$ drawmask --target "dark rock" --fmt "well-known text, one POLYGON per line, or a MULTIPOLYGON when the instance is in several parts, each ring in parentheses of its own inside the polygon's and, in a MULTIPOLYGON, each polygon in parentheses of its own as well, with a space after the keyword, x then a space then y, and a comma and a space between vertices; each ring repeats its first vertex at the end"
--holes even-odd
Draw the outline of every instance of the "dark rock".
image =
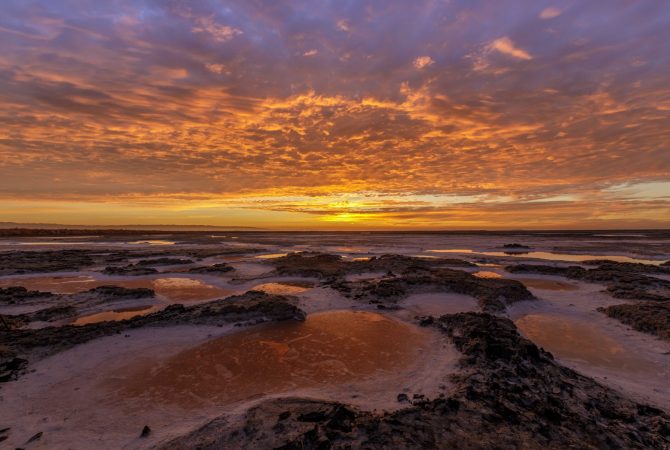
POLYGON ((56 272, 61 271, 77 271, 85 267, 93 265, 95 261, 92 257, 93 251, 80 249, 67 249, 63 250, 31 251, 18 251, 0 252, 0 275, 8 275, 30 273, 56 272))
POLYGON ((0 288, 0 304, 14 304, 23 302, 26 300, 30 300, 51 297, 55 294, 49 292, 33 291, 28 291, 25 287, 19 286, 11 286, 13 287, 0 288))
POLYGON ((347 281, 343 280, 333 283, 331 287, 341 292, 344 296, 358 301, 381 302, 386 305, 393 304, 409 295, 414 293, 447 292, 469 295, 478 299, 482 310, 496 312, 503 311, 507 305, 524 300, 534 300, 535 298, 522 283, 514 280, 502 279, 488 279, 477 277, 467 272, 444 268, 411 268, 394 278, 386 278, 375 280, 347 281))
POLYGON ((155 292, 151 289, 147 288, 128 288, 112 285, 103 285, 91 289, 82 294, 93 295, 108 301, 130 299, 151 298, 155 296, 155 292))
POLYGON ((449 266, 468 267, 477 267, 473 264, 463 260, 440 258, 430 259, 413 257, 401 255, 384 255, 377 257, 373 257, 365 261, 351 261, 343 260, 341 256, 314 252, 302 252, 300 253, 292 253, 283 257, 273 259, 268 261, 276 266, 275 271, 277 275, 290 276, 314 277, 334 281, 341 281, 344 275, 368 272, 384 272, 393 276, 411 268, 424 268, 449 266))
POLYGON ((106 267, 103 271, 104 274, 111 275, 138 276, 149 275, 159 273, 156 269, 139 265, 132 265, 120 266, 110 266, 106 267))
POLYGON ((509 244, 505 244, 504 243, 503 248, 508 249, 523 249, 527 250, 532 248, 531 247, 517 243, 513 243, 509 244))
POLYGON ((175 265, 179 265, 192 264, 194 261, 190 259, 172 258, 166 257, 161 258, 140 260, 136 264, 136 266, 154 266, 175 265))
POLYGON ((26 443, 26 444, 39 440, 43 436, 43 432, 38 432, 30 438, 28 440, 26 443))
POLYGON ((636 330, 654 335, 666 340, 670 340, 670 301, 664 301, 662 302, 639 302, 631 304, 627 304, 615 305, 604 308, 599 308, 598 310, 632 327, 636 330))
POLYGON ((145 438, 149 436, 151 434, 151 430, 149 426, 145 425, 142 430, 140 434, 141 439, 142 438, 145 438))
POLYGON ((225 273, 233 271, 234 269, 233 267, 225 263, 219 263, 208 266, 197 267, 189 269, 188 273, 225 273))

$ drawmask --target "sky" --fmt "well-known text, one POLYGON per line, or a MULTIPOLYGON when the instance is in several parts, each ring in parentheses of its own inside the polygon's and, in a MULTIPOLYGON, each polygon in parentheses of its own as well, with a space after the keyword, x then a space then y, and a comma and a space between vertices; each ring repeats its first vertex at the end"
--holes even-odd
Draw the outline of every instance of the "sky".
POLYGON ((270 229, 431 229, 670 228, 670 2, 663 0, 357 0, 241 0, 237 1, 119 0, 0 0, 0 221, 76 224, 197 224, 258 227, 270 229))

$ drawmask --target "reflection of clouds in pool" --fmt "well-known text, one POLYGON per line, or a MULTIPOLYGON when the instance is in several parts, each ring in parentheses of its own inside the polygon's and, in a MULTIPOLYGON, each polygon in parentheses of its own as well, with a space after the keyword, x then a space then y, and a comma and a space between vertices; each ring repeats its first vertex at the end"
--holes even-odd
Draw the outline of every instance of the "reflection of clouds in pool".
POLYGON ((178 354, 159 365, 147 368, 143 367, 131 372, 120 388, 127 397, 141 397, 153 402, 177 403, 185 407, 195 407, 207 402, 225 403, 265 394, 281 392, 295 388, 340 385, 392 373, 414 360, 428 340, 426 331, 376 313, 365 312, 338 311, 311 315, 304 322, 288 322, 272 324, 242 331, 216 339, 178 354))
POLYGON ((551 314, 529 314, 522 317, 515 322, 520 331, 537 345, 552 353, 559 358, 583 362, 596 366, 632 372, 643 372, 657 370, 655 364, 640 357, 635 353, 627 349, 615 339, 591 324, 567 317, 551 314))

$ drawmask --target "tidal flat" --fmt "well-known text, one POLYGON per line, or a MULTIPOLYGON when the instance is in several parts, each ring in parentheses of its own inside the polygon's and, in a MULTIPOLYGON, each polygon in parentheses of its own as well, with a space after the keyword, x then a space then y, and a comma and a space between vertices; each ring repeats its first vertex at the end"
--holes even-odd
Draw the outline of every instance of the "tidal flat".
POLYGON ((231 232, 224 236, 198 233, 57 236, 0 237, 0 447, 35 449, 71 448, 76 449, 455 448, 669 448, 670 437, 670 233, 659 231, 620 232, 320 233, 231 232))

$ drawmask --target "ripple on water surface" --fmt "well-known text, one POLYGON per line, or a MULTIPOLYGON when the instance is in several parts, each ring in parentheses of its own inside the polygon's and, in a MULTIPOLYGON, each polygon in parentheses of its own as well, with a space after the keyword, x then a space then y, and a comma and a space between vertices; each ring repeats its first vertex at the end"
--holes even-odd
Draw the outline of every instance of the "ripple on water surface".
POLYGON ((286 322, 264 325, 218 338, 182 352, 157 365, 126 370, 126 375, 115 377, 115 389, 127 397, 147 399, 147 401, 178 404, 183 407, 195 407, 209 403, 228 403, 267 394, 285 392, 292 389, 342 385, 394 373, 415 359, 417 354, 429 344, 427 331, 376 313, 365 312, 338 311, 309 315, 305 322, 286 322))

